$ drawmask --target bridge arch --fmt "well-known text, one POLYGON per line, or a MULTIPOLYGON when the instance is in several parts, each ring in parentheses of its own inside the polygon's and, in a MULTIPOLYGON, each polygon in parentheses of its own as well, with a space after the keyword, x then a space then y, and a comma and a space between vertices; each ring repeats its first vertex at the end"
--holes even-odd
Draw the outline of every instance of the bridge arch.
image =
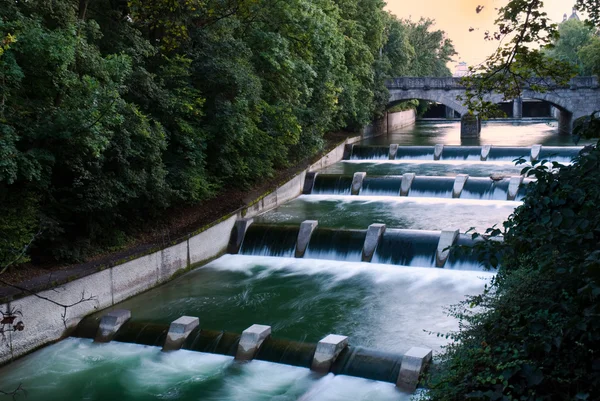
POLYGON ((467 113, 468 109, 457 100, 456 98, 449 94, 437 91, 407 90, 390 90, 390 99, 387 105, 392 105, 404 101, 416 99, 440 103, 453 109, 458 112, 461 116, 467 113))

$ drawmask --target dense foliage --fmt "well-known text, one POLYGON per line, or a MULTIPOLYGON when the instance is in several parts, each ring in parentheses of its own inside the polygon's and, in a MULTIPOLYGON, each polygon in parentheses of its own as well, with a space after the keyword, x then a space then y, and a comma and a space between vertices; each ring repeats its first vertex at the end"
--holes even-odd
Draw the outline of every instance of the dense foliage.
MULTIPOLYGON (((503 234, 504 242, 483 242, 482 251, 486 261, 497 263, 496 254, 502 256, 497 278, 483 295, 474 297, 454 309, 453 314, 461 320, 461 330, 453 336, 456 341, 447 350, 431 378, 429 400, 600 400, 600 269, 600 186, 600 148, 595 146, 579 156, 571 166, 541 164, 527 172, 538 180, 530 185, 524 202, 500 229, 492 229, 489 234, 503 234)), ((598 133, 598 123, 592 120, 593 129, 598 133)))
MULTIPOLYGON (((597 55, 596 50, 600 49, 600 42, 592 39, 586 49, 568 48, 573 40, 577 43, 578 30, 572 31, 572 23, 560 25, 553 22, 545 11, 543 0, 509 0, 502 7, 498 8, 498 16, 495 22, 496 29, 485 33, 486 39, 499 42, 497 50, 479 65, 470 67, 470 73, 464 80, 467 90, 463 100, 472 112, 487 115, 497 114, 498 108, 486 98, 491 92, 503 94, 506 100, 511 100, 520 96, 524 87, 528 86, 541 93, 556 85, 567 86, 570 79, 579 72, 597 72, 597 55), (557 45, 562 48, 555 57, 549 57, 557 45), (587 70, 582 71, 577 63, 587 64, 587 70), (568 38, 561 41, 561 34, 565 34, 568 38)), ((584 12, 587 18, 585 22, 591 32, 596 32, 591 28, 600 26, 600 8, 597 0, 575 0, 575 9, 584 12)))
POLYGON ((550 57, 569 62, 570 64, 574 65, 579 75, 586 76, 594 75, 600 72, 600 65, 597 52, 600 48, 600 39, 597 35, 595 29, 581 21, 576 19, 570 19, 560 24, 558 28, 559 38, 547 49, 546 54, 550 57))
POLYGON ((445 64, 455 51, 440 31, 432 31, 430 21, 400 21, 383 10, 383 0, 190 0, 182 1, 56 0, 0 0, 0 247, 0 269, 20 258, 26 247, 34 261, 57 260, 81 260, 96 250, 124 245, 133 229, 178 205, 200 203, 228 185, 242 188, 272 175, 278 169, 321 150, 324 132, 342 129, 359 129, 384 112, 389 97, 383 81, 393 75, 448 75, 445 64))

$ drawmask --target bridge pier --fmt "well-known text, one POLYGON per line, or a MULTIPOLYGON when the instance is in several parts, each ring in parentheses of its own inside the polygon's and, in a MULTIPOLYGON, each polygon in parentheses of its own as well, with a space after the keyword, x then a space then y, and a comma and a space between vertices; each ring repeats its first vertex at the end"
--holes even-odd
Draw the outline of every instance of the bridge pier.
POLYGON ((522 119, 523 117, 523 97, 519 97, 513 100, 513 118, 516 119, 522 119))
POLYGON ((479 116, 470 114, 466 114, 461 117, 461 138, 479 138, 481 131, 481 120, 479 116))
POLYGON ((447 106, 445 106, 445 115, 446 119, 454 119, 455 111, 451 107, 447 106))
POLYGON ((558 117, 558 122, 559 134, 563 135, 569 135, 572 133, 573 121, 573 114, 567 111, 563 110, 559 110, 558 117))

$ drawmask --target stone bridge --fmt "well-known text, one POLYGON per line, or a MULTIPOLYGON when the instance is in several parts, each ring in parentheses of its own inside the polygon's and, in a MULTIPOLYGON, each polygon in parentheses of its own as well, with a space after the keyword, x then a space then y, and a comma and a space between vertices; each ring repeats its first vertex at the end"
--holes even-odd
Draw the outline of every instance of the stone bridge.
MULTIPOLYGON (((521 99, 506 99, 500 94, 491 94, 483 99, 495 103, 514 101, 514 117, 522 117, 522 99, 533 99, 546 101, 559 110, 558 120, 561 133, 571 133, 573 120, 600 110, 600 86, 596 77, 576 77, 571 80, 568 86, 557 86, 549 87, 547 92, 543 93, 537 92, 528 87, 524 88, 521 99)), ((466 114, 468 110, 456 97, 465 94, 465 88, 460 78, 447 77, 441 78, 424 77, 424 78, 404 77, 387 80, 386 85, 390 93, 390 105, 407 100, 418 99, 441 103, 455 110, 462 116, 466 114)))

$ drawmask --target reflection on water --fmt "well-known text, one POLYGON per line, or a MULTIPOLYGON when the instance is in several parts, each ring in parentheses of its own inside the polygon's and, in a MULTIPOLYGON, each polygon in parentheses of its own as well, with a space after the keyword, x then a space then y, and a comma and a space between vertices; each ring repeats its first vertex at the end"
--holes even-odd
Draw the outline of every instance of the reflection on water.
POLYGON ((160 348, 121 343, 95 344, 90 340, 70 338, 28 356, 0 370, 3 390, 16 388, 20 383, 27 392, 27 400, 38 401, 75 401, 80 400, 103 401, 109 400, 130 401, 175 399, 185 401, 199 400, 210 401, 286 401, 301 400, 306 401, 355 400, 408 401, 409 397, 396 390, 393 384, 350 377, 329 375, 321 377, 312 373, 307 369, 259 361, 241 364, 226 356, 199 353, 182 350, 168 353, 161 352, 160 348))
MULTIPOLYGON (((572 136, 558 134, 557 121, 553 120, 530 122, 526 121, 502 122, 487 121, 482 124, 481 138, 460 139, 460 122, 419 121, 414 125, 403 128, 393 133, 367 140, 363 144, 375 144, 382 145, 394 143, 402 145, 425 146, 431 146, 436 144, 474 146, 487 144, 501 146, 530 146, 534 144, 566 146, 574 146, 572 136)), ((591 142, 580 141, 579 145, 583 145, 591 142)))

